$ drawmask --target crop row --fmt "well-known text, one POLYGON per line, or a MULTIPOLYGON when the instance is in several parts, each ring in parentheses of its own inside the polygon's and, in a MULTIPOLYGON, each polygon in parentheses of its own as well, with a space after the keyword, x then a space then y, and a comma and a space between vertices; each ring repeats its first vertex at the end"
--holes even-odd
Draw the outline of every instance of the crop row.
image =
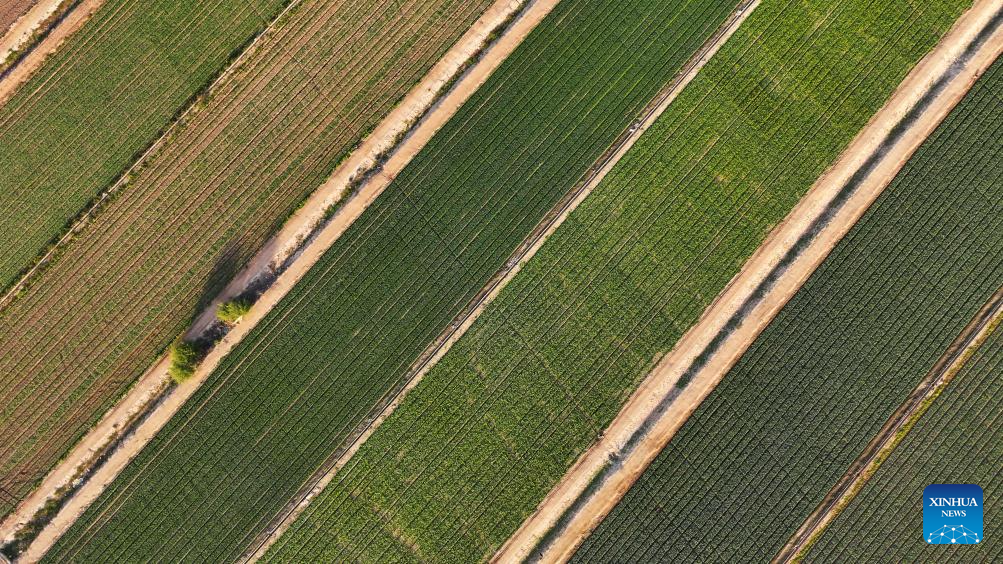
MULTIPOLYGON (((997 110, 1003 65, 997 64, 924 144, 872 206, 701 405, 578 552, 576 561, 669 560, 751 561, 772 559, 818 504, 1003 280, 1003 203, 996 189, 1003 173, 1002 119, 997 110)), ((885 531, 863 544, 882 546, 885 531)), ((845 562, 846 553, 833 555, 845 562)))
POLYGON ((996 516, 1000 501, 999 463, 1003 441, 1003 332, 997 330, 941 394, 846 509, 832 522, 805 558, 805 562, 866 561, 911 561, 934 560, 941 562, 999 561, 1003 553, 997 540, 1000 529, 996 516), (922 494, 927 485, 970 482, 982 486, 985 497, 983 505, 985 545, 980 546, 929 546, 924 543, 922 494))
MULTIPOLYGON (((848 506, 829 526, 808 554, 807 561, 918 561, 933 557, 939 562, 999 561, 1003 556, 997 536, 1000 532, 997 515, 1000 498, 1000 461, 1003 455, 1003 332, 998 328, 960 371, 848 506), (938 483, 975 483, 983 488, 986 498, 983 506, 986 544, 980 547, 930 547, 923 543, 923 518, 921 497, 925 486, 938 483)), ((999 186, 999 172, 1003 167, 1003 125, 993 101, 1003 92, 1003 63, 1002 59, 977 85, 968 104, 977 106, 983 113, 968 120, 968 142, 957 142, 953 148, 974 162, 976 156, 986 160, 981 166, 986 173, 996 175, 996 183, 983 186, 999 186)), ((955 184, 944 182, 943 189, 954 189, 955 184)))
POLYGON ((308 194, 322 184, 339 161, 433 65, 481 13, 490 0, 416 0, 402 4, 392 0, 345 4, 335 0, 308 0, 281 22, 185 126, 144 163, 134 179, 62 253, 25 295, 0 314, 0 436, 0 476, 15 477, 0 485, 20 497, 108 409, 262 244, 308 194))
POLYGON ((770 226, 781 219, 953 20, 959 8, 933 3, 920 12, 906 2, 793 2, 765 0, 581 206, 562 225, 459 342, 418 385, 285 534, 270 554, 272 560, 379 561, 412 551, 430 560, 488 557, 514 531, 570 465, 607 425, 638 381, 691 324, 760 243, 770 226))
POLYGON ((156 557, 171 560, 226 560, 243 551, 371 412, 405 383, 410 365, 506 261, 515 248, 640 112, 732 10, 733 0, 636 0, 614 3, 597 0, 569 0, 560 2, 299 283, 231 353, 161 433, 118 478, 48 556, 54 561, 156 557))
POLYGON ((33 261, 99 193, 108 188, 160 134, 187 103, 219 73, 238 50, 264 29, 288 0, 181 0, 108 0, 4 105, 0 117, 0 246, 5 250, 0 257, 0 289, 6 290, 33 261))

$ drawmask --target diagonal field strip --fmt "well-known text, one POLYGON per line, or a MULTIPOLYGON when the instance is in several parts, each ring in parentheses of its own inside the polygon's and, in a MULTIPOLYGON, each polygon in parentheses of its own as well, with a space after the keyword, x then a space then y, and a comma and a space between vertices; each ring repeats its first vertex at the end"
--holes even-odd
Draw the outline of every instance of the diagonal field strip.
POLYGON ((370 179, 296 256, 292 263, 256 303, 251 313, 219 343, 201 365, 195 376, 176 388, 162 402, 149 392, 166 378, 167 361, 156 363, 123 400, 75 450, 78 455, 52 473, 31 503, 37 507, 88 459, 88 443, 106 443, 113 440, 117 430, 148 402, 155 408, 69 502, 26 553, 29 558, 42 554, 174 414, 198 388, 215 366, 295 284, 321 255, 368 206, 386 186, 394 174, 404 167, 518 44, 555 2, 535 2, 501 37, 492 37, 498 26, 525 8, 523 3, 506 0, 497 0, 428 74, 374 130, 292 219, 251 261, 251 265, 207 309, 202 319, 213 317, 214 305, 231 294, 239 294, 278 257, 284 256, 280 249, 288 248, 303 236, 302 229, 312 224, 346 188, 354 177, 375 165, 379 155, 388 149, 401 133, 410 130, 415 119, 422 118, 382 165, 382 171, 370 179), (493 46, 480 61, 467 70, 467 61, 488 43, 493 46), (443 97, 441 89, 455 80, 458 71, 464 74, 443 97))
MULTIPOLYGON (((190 471, 207 475, 199 484, 221 480, 219 488, 210 488, 213 503, 199 502, 199 523, 219 507, 260 504, 266 508, 240 511, 240 519, 269 519, 350 430, 385 389, 381 384, 386 378, 392 387, 407 367, 491 277, 539 220, 616 138, 734 8, 734 3, 636 1, 639 10, 616 10, 597 0, 562 3, 546 22, 552 33, 536 32, 506 64, 507 72, 494 76, 434 145, 442 150, 428 150, 394 181, 402 190, 389 190, 351 226, 351 237, 342 237, 281 308, 232 354, 164 433, 165 438, 139 458, 158 463, 146 466, 138 461, 125 472, 130 478, 141 472, 145 478, 131 482, 125 475, 90 514, 97 519, 92 528, 80 523, 53 556, 87 553, 115 545, 129 552, 145 540, 123 534, 126 516, 142 506, 150 523, 188 505, 186 487, 153 502, 163 510, 151 513, 146 492, 187 474, 185 465, 164 464, 179 451, 215 449, 218 465, 202 464, 190 471), (454 252, 466 250, 478 272, 461 271, 449 262, 454 252), (578 56, 583 45, 596 48, 598 64, 578 56), (272 464, 286 468, 281 474, 263 475, 272 464), (533 152, 557 146, 553 159, 533 152), (641 29, 645 56, 638 55, 637 30, 641 29), (250 458, 272 460, 268 465, 241 463, 250 458), (255 409, 230 408, 250 400, 255 409), (218 422, 232 414, 243 421, 218 422), (275 458, 292 446, 296 454, 275 458), (593 65, 609 79, 597 79, 593 65), (654 30, 642 25, 648 21, 659 24, 654 30), (416 175, 430 168, 429 179, 416 175), (462 229, 444 227, 452 221, 462 229), (490 139, 520 141, 492 143, 490 139)), ((188 549, 174 537, 162 539, 178 550, 188 549)), ((238 528, 226 521, 218 527, 238 528)))
MULTIPOLYGON (((638 546, 669 555, 672 547, 656 542, 687 518, 687 505, 709 487, 728 493, 731 504, 718 510, 732 519, 711 523, 694 519, 710 532, 704 536, 705 557, 717 549, 734 560, 774 556, 898 406, 999 284, 1001 266, 998 223, 1000 202, 990 189, 999 182, 999 119, 992 113, 1003 61, 997 60, 926 140, 891 184, 800 290, 672 440, 700 459, 700 466, 688 467, 676 457, 661 454, 575 557, 601 559, 638 546), (753 539, 728 528, 733 519, 746 519, 759 532, 753 539), (645 505, 670 508, 671 519, 645 521, 645 505), (723 403, 738 405, 741 418, 718 413, 723 403), (695 475, 711 476, 707 486, 689 485, 695 475), (977 152, 958 151, 967 144, 987 148, 977 152), (669 479, 670 489, 653 487, 669 479)), ((995 5, 987 8, 989 25, 977 37, 992 37, 995 5)), ((968 62, 978 67, 979 54, 968 62)), ((998 33, 989 44, 998 46, 998 33)), ((969 47, 978 52, 978 40, 969 47)))
POLYGON ((1003 286, 987 302, 947 349, 935 365, 889 419, 860 455, 849 467, 844 475, 833 487, 816 510, 810 515, 772 561, 776 563, 787 563, 799 560, 828 525, 862 488, 880 464, 900 442, 906 432, 925 412, 928 407, 985 342, 1003 318, 1003 286))
POLYGON ((419 384, 423 376, 440 360, 519 271, 569 215, 591 192, 620 159, 661 114, 758 4, 759 0, 744 1, 720 28, 692 57, 674 79, 652 102, 635 122, 588 171, 585 176, 522 243, 474 300, 426 350, 411 368, 406 378, 407 384, 398 391, 374 417, 359 429, 350 447, 333 461, 323 475, 311 483, 300 496, 296 507, 271 534, 252 551, 250 559, 257 559, 268 549, 306 507, 312 499, 324 489, 367 439, 404 399, 409 391, 419 384))
POLYGON ((280 540, 274 558, 318 557, 351 560, 354 549, 377 561, 403 536, 430 550, 470 551, 472 542, 494 553, 596 435, 587 418, 575 417, 583 404, 608 423, 635 383, 679 336, 671 327, 687 327, 697 321, 697 307, 682 309, 679 302, 705 306, 756 248, 772 222, 780 220, 812 184, 962 12, 961 4, 930 6, 925 18, 909 2, 880 3, 888 14, 868 12, 869 1, 847 2, 832 25, 825 21, 831 3, 764 2, 648 134, 565 223, 468 332, 439 363, 280 540), (658 319, 645 305, 656 302, 676 319, 658 319), (510 329, 511 321, 534 343, 528 351, 510 329), (739 233, 722 246, 713 232, 739 233), (722 201, 730 189, 751 197, 722 201), (722 137, 713 158, 706 158, 708 146, 722 137), (551 385, 551 369, 562 371, 559 385, 551 385), (777 193, 785 194, 782 203, 762 200, 777 193), (578 402, 565 400, 567 389, 576 390, 578 402), (359 496, 378 502, 373 508, 357 502, 359 496), (686 170, 701 168, 691 181, 686 170), (859 93, 880 92, 860 101, 859 93), (387 517, 394 528, 380 530, 387 517))
MULTIPOLYGON (((859 135, 837 165, 824 176, 750 261, 700 320, 638 390, 596 446, 580 458, 574 469, 550 495, 564 511, 559 531, 551 534, 545 561, 565 559, 638 478, 657 453, 743 351, 882 190, 927 135, 937 126, 997 55, 1002 44, 998 33, 992 38, 986 36, 996 30, 996 5, 992 2, 977 2, 935 49, 917 66, 892 98, 859 135), (814 219, 834 213, 822 234, 814 234, 814 219), (735 323, 734 311, 755 322, 735 323), (800 258, 792 265, 786 256, 792 248, 800 258), (960 58, 968 63, 962 70, 953 64, 960 58), (700 357, 709 346, 718 353, 700 357), (848 183, 853 191, 839 197, 848 183), (760 288, 768 280, 769 294, 760 288), (838 206, 826 213, 834 200, 838 206), (723 341, 718 335, 731 335, 723 341)), ((548 527, 535 525, 537 532, 548 527)))

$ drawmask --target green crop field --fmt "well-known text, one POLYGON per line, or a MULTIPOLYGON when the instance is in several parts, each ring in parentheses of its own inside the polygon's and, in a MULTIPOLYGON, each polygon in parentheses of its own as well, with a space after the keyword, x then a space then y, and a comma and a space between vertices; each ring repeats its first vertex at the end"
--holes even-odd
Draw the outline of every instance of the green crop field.
MULTIPOLYGON (((1003 281, 1003 203, 998 189, 1003 163, 1003 125, 998 110, 1003 61, 986 74, 930 138, 693 415, 577 553, 577 562, 705 560, 746 562, 770 560, 781 549, 891 415, 1003 281)), ((839 561, 871 561, 836 552, 839 561)), ((881 530, 882 539, 867 540, 878 547, 890 531, 881 530)), ((921 490, 910 492, 918 503, 921 490)))
MULTIPOLYGON (((238 556, 385 396, 402 386, 409 366, 504 263, 513 250, 625 129, 735 7, 734 0, 632 0, 613 4, 600 0, 568 0, 560 3, 269 315, 233 351, 165 428, 47 555, 51 562, 152 558, 174 561, 220 561, 238 556)), ((470 547, 478 553, 491 550, 499 540, 493 537, 470 547)))
POLYGON ((117 179, 158 136, 193 96, 205 88, 235 54, 271 21, 288 0, 109 0, 4 104, 0 117, 0 249, 0 289, 6 290, 86 206, 117 179))
POLYGON ((999 543, 1000 461, 1003 456, 1003 332, 997 329, 923 416, 844 511, 834 520, 805 557, 804 562, 876 562, 880 561, 937 562, 996 562, 1003 558, 1003 544, 999 543), (940 483, 975 483, 984 489, 984 543, 979 546, 928 546, 923 541, 923 506, 921 498, 925 486, 940 483))
MULTIPOLYGON (((910 561, 935 560, 939 562, 999 561, 1003 556, 999 540, 1000 462, 1003 456, 1003 333, 999 327, 935 401, 844 511, 832 522, 808 554, 806 561, 910 561), (937 483, 973 483, 982 486, 985 493, 986 544, 978 547, 924 546, 921 496, 925 486, 937 483)), ((952 127, 957 135, 942 140, 944 151, 925 153, 925 168, 936 169, 943 179, 939 188, 947 191, 974 180, 988 191, 996 190, 996 200, 1003 171, 1003 121, 999 114, 999 97, 1003 90, 1003 59, 975 85, 952 127), (944 153, 958 154, 944 163, 944 153)))
POLYGON ((380 561, 402 557, 447 561, 486 558, 509 536, 618 411, 623 401, 660 355, 671 348, 763 239, 842 149, 962 9, 961 2, 926 4, 921 12, 908 2, 811 2, 765 1, 580 207, 566 221, 466 334, 410 394, 267 555, 272 561, 380 561))
POLYGON ((491 0, 423 0, 402 5, 395 0, 346 3, 340 0, 305 0, 282 18, 194 115, 143 164, 128 186, 65 248, 27 291, 0 314, 0 437, 0 486, 8 495, 0 499, 0 513, 8 512, 140 375, 252 256, 301 201, 326 180, 335 166, 431 68, 481 14, 491 0))

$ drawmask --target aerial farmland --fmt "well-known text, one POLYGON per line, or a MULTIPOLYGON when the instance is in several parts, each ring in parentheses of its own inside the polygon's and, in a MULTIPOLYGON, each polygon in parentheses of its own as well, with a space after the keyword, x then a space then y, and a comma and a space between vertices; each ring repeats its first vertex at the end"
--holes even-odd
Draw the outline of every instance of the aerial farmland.
POLYGON ((1003 151, 999 92, 1003 67, 1003 0, 364 0, 144 0, 17 0, 0 7, 0 346, 0 563, 67 562, 696 562, 991 561, 998 557, 998 464, 993 465, 1003 303, 1003 151))

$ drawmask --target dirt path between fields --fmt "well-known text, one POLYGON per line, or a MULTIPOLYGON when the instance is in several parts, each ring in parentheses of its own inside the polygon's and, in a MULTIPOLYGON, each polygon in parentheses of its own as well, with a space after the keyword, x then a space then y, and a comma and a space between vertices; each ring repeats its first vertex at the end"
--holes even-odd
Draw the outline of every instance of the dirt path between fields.
POLYGON ((252 330, 376 198, 555 5, 559 0, 538 0, 528 3, 517 0, 497 0, 408 94, 258 253, 196 320, 186 336, 194 339, 214 325, 216 305, 243 294, 247 289, 282 270, 246 316, 209 353, 192 378, 161 393, 157 392, 168 379, 166 357, 158 360, 115 407, 111 409, 43 483, 0 527, 0 539, 7 539, 30 519, 55 492, 93 463, 94 453, 119 440, 118 445, 78 488, 20 558, 19 562, 36 562, 73 523, 184 404, 229 351, 252 330), (378 172, 371 173, 329 221, 324 221, 325 211, 351 189, 355 179, 376 167, 378 172), (516 14, 520 14, 500 37, 493 38, 493 32, 516 14), (138 417, 142 420, 121 439, 126 423, 138 417), (492 44, 474 65, 467 65, 488 43, 492 44), (442 90, 460 74, 460 79, 443 95, 442 90))
POLYGON ((584 539, 610 511, 749 346, 886 187, 917 148, 938 125, 1003 50, 1003 31, 992 27, 999 23, 999 0, 978 0, 914 69, 836 161, 760 247, 696 323, 640 385, 599 441, 583 454, 499 553, 494 561, 541 560, 545 562, 567 561, 584 539), (675 383, 682 378, 689 383, 680 390, 675 383))
POLYGON ((919 384, 886 422, 844 474, 836 483, 816 509, 805 521, 773 560, 774 564, 793 562, 803 556, 828 525, 855 496, 904 437, 904 432, 922 416, 934 400, 966 364, 971 357, 1003 320, 1003 287, 1000 287, 959 334, 919 384))
POLYGON ((13 94, 19 86, 28 80, 34 72, 40 68, 48 56, 57 50, 69 36, 78 31, 95 12, 104 4, 105 0, 41 0, 18 20, 0 40, 0 105, 4 104, 13 94), (7 68, 9 56, 15 58, 11 66, 7 68))

